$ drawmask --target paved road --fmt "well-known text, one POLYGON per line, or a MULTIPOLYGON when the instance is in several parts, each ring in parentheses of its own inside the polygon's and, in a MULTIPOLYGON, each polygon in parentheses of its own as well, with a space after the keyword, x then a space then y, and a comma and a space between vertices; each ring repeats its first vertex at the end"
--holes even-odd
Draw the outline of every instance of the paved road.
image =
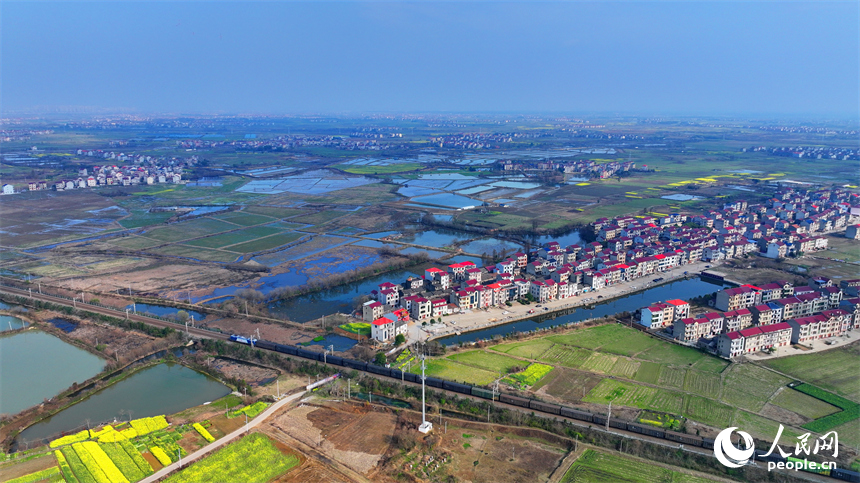
MULTIPOLYGON (((189 455, 182 460, 183 466, 185 466, 214 450, 240 437, 249 430, 259 425, 272 414, 286 405, 298 399, 306 393, 299 392, 285 398, 273 404, 259 415, 247 424, 220 439, 189 455)), ((180 468, 178 462, 165 467, 154 474, 142 480, 141 483, 153 483, 180 468)))

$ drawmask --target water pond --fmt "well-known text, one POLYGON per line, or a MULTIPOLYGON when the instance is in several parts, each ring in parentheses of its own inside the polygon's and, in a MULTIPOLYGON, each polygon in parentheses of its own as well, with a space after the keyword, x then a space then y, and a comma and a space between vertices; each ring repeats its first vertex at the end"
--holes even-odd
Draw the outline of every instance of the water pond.
POLYGON ((173 316, 177 314, 180 310, 184 310, 189 316, 193 316, 196 321, 203 320, 206 316, 206 314, 192 310, 183 309, 174 307, 140 303, 135 304, 126 305, 126 309, 133 310, 140 314, 150 313, 162 317, 173 316))
POLYGON ((322 341, 312 341, 306 345, 311 346, 321 346, 327 349, 329 346, 333 346, 335 352, 341 352, 351 349, 358 341, 339 335, 333 334, 325 335, 322 341))
POLYGON ((269 311, 276 316, 286 317, 290 320, 301 323, 317 319, 325 315, 336 313, 351 313, 355 307, 355 301, 358 297, 369 294, 372 290, 376 290, 379 284, 385 282, 399 283, 404 281, 410 276, 416 276, 416 274, 405 270, 401 270, 386 273, 357 282, 347 284, 327 290, 285 300, 276 301, 268 305, 269 311))
POLYGON ((21 319, 17 317, 5 315, 0 315, 0 332, 14 330, 29 326, 29 324, 21 319))
POLYGON ((103 359, 86 351, 69 344, 54 336, 38 330, 30 330, 0 338, 0 413, 15 414, 31 406, 41 403, 43 399, 51 398, 76 382, 81 383, 101 372, 105 363, 103 359))
POLYGON ((458 195, 445 193, 438 194, 419 196, 412 199, 413 202, 421 204, 437 205, 457 209, 462 209, 481 205, 480 201, 458 195))
POLYGON ((178 364, 162 363, 139 371, 57 414, 30 427, 23 431, 18 438, 19 442, 40 440, 79 428, 89 420, 91 424, 133 418, 149 417, 164 414, 172 414, 222 397, 230 392, 229 388, 210 377, 178 364))

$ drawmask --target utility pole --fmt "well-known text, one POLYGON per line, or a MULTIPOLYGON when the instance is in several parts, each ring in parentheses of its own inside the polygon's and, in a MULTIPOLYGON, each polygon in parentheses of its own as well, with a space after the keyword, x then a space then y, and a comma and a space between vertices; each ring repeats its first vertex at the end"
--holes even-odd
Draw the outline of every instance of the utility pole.
POLYGON ((39 281, 37 281, 38 289, 39 293, 42 294, 41 287, 41 285, 39 281))
POLYGON ((609 431, 609 423, 611 416, 611 411, 612 401, 610 400, 608 411, 607 419, 606 424, 606 430, 609 431))
POLYGON ((181 457, 181 449, 178 448, 177 451, 179 463, 179 468, 183 467, 182 466, 181 457))
MULTIPOLYGON (((73 307, 76 308, 76 298, 73 298, 73 307)), ((32 299, 32 296, 31 297, 32 299)))
POLYGON ((125 309, 126 315, 126 320, 128 320, 129 316, 129 309, 127 308, 125 309))

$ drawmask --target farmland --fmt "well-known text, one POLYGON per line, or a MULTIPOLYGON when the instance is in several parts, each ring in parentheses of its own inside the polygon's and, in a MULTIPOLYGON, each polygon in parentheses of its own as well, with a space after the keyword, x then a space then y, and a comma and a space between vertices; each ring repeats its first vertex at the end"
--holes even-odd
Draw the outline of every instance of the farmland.
POLYGON ((515 367, 524 365, 523 361, 501 355, 483 351, 469 351, 452 355, 447 358, 459 363, 469 365, 474 367, 499 373, 507 373, 515 367))
POLYGON ((299 464, 299 458, 293 454, 285 454, 277 448, 268 437, 258 433, 253 433, 219 450, 186 468, 175 473, 164 481, 171 483, 218 483, 227 482, 264 483, 276 476, 284 474, 299 464))
MULTIPOLYGON (((427 376, 437 377, 454 381, 477 385, 487 385, 498 378, 498 373, 458 363, 448 359, 434 359, 427 361, 425 372, 427 376)), ((410 371, 417 374, 421 374, 421 368, 419 364, 412 364, 410 371)))
POLYGON ((812 354, 797 355, 765 361, 764 364, 769 367, 825 389, 829 390, 853 400, 860 402, 860 385, 856 381, 857 375, 860 371, 860 344, 855 343, 841 347, 812 354))
POLYGON ((704 483, 714 481, 708 478, 674 470, 638 459, 631 458, 592 449, 587 449, 574 462, 562 478, 561 483, 592 482, 604 482, 608 483, 617 482, 646 483, 661 481, 668 481, 682 483, 704 483))

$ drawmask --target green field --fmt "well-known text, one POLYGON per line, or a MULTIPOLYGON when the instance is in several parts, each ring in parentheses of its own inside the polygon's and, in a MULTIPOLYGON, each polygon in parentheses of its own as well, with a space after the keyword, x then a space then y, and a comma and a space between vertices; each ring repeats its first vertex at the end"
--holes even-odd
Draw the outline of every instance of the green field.
POLYGON ((113 245, 134 250, 140 250, 165 243, 160 241, 140 236, 127 236, 129 237, 114 238, 107 241, 112 245, 113 245))
POLYGON ((354 322, 349 324, 340 325, 339 328, 345 331, 353 333, 360 335, 364 335, 369 337, 371 334, 371 324, 364 322, 354 322))
POLYGON ((221 248, 227 246, 251 241, 279 233, 280 229, 264 226, 254 227, 207 237, 186 242, 184 244, 208 248, 221 248))
POLYGON ((258 433, 254 433, 246 436, 237 442, 232 443, 186 468, 175 473, 165 480, 165 483, 220 483, 227 482, 264 483, 289 471, 300 463, 299 458, 294 454, 286 455, 279 451, 268 437, 258 433))
POLYGON ((756 412, 760 411, 771 396, 781 387, 785 386, 791 380, 766 369, 750 364, 734 364, 725 376, 721 401, 736 407, 756 412))
POLYGON ((536 339, 528 341, 502 344, 492 347, 492 350, 512 355, 512 356, 523 357, 532 359, 536 359, 554 345, 551 341, 544 339, 536 339))
POLYGON ((229 250, 244 253, 248 253, 272 249, 295 241, 306 235, 302 233, 292 232, 287 232, 265 237, 250 241, 229 246, 229 250))
POLYGON ((651 362, 641 362, 639 368, 634 377, 635 380, 646 383, 653 384, 657 384, 661 370, 664 367, 659 364, 651 362))
MULTIPOLYGON (((766 440, 771 441, 776 437, 780 423, 749 412, 738 410, 731 425, 736 426, 741 430, 749 432, 752 436, 766 440)), ((806 432, 792 427, 783 422, 783 432, 779 442, 785 445, 792 446, 796 442, 795 438, 806 432)))
POLYGON ((687 370, 669 367, 664 367, 659 376, 658 385, 668 387, 680 389, 683 388, 687 370))
POLYGON ((536 358, 539 360, 572 368, 581 368, 584 363, 595 353, 589 350, 569 346, 562 344, 556 344, 551 346, 548 350, 536 358))
POLYGON ((676 345, 669 343, 662 343, 636 355, 636 358, 643 360, 680 366, 683 365, 691 365, 698 362, 702 359, 711 357, 697 350, 690 348, 676 345))
POLYGON ((466 364, 481 369, 492 371, 497 373, 506 374, 512 369, 516 367, 524 367, 529 364, 523 361, 502 355, 480 350, 470 351, 454 354, 447 358, 459 363, 466 364))
POLYGON ((731 424, 736 410, 729 406, 710 399, 696 396, 688 396, 684 413, 685 417, 719 428, 723 428, 727 427, 731 424))
POLYGON ((860 372, 860 344, 854 343, 847 346, 811 354, 798 355, 769 360, 763 363, 769 367, 820 387, 844 396, 860 403, 860 386, 857 382, 857 376, 860 372))
POLYGON ((657 482, 680 483, 705 483, 715 481, 704 477, 696 476, 652 464, 645 461, 589 449, 587 449, 571 466, 562 478, 561 483, 648 483, 657 482))
POLYGON ((350 213, 342 211, 335 211, 331 210, 329 211, 322 211, 292 218, 291 221, 315 225, 325 223, 338 218, 345 216, 350 213))
POLYGON ((174 256, 186 257, 208 261, 229 262, 235 261, 241 254, 227 251, 213 250, 186 245, 170 245, 172 246, 163 247, 153 251, 155 253, 174 256))
POLYGON ((620 340, 626 340, 627 337, 635 337, 641 334, 636 331, 618 324, 608 324, 590 328, 575 330, 567 334, 551 336, 546 339, 559 343, 591 349, 595 349, 603 345, 611 343, 617 344, 620 340), (631 334, 636 334, 635 336, 631 336, 631 334))
POLYGON ((600 352, 592 352, 591 356, 583 363, 581 368, 584 370, 603 373, 609 373, 612 368, 615 364, 617 357, 615 356, 607 355, 600 352))
POLYGON ((191 238, 194 238, 236 229, 236 225, 218 220, 207 218, 200 218, 189 221, 171 224, 166 226, 153 229, 146 232, 147 237, 166 242, 174 242, 191 238))
POLYGON ((619 331, 619 338, 606 343, 600 347, 601 351, 628 356, 632 356, 662 343, 661 341, 644 333, 634 330, 628 330, 623 332, 619 331))
POLYGON ((307 213, 309 211, 300 209, 271 206, 264 206, 256 205, 243 208, 243 213, 252 213, 267 216, 278 219, 287 218, 307 213))
POLYGON ((717 374, 692 370, 687 370, 684 382, 684 390, 691 393, 696 394, 715 399, 719 399, 722 383, 720 376, 717 374))
POLYGON ((155 212, 151 213, 146 210, 131 210, 130 216, 119 221, 120 225, 127 229, 136 228, 162 223, 176 214, 173 212, 155 212))
POLYGON ((840 411, 840 408, 808 395, 790 388, 786 388, 770 401, 770 403, 801 415, 810 419, 817 419, 840 411))
POLYGON ((652 388, 619 381, 611 379, 604 379, 586 395, 582 401, 608 405, 611 400, 614 404, 647 409, 652 409, 650 403, 659 390, 652 388))
MULTIPOLYGON (((434 360, 428 360, 426 366, 426 375, 463 383, 477 385, 488 385, 498 378, 498 373, 475 368, 471 366, 457 363, 447 359, 436 359, 434 360)), ((413 364, 410 371, 417 374, 421 373, 420 365, 413 364)))
POLYGON ((271 217, 255 214, 243 212, 231 212, 229 213, 213 216, 214 218, 243 226, 249 226, 262 224, 275 221, 271 217))

